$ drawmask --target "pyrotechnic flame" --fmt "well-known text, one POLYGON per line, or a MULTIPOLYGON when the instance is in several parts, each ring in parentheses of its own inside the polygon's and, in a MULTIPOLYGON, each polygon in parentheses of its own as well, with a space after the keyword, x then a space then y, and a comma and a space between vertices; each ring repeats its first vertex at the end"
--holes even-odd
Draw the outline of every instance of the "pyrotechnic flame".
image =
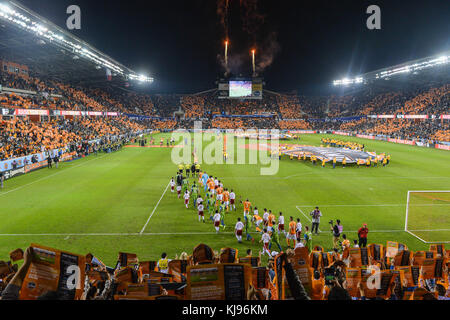
POLYGON ((256 68, 255 57, 256 50, 254 49, 252 49, 252 60, 253 74, 257 73, 256 72, 256 68))

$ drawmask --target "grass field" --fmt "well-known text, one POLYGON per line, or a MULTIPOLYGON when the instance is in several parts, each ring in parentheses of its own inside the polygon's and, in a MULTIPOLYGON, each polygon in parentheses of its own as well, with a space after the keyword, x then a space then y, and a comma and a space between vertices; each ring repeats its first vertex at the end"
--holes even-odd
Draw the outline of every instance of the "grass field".
MULTIPOLYGON (((217 236, 211 223, 199 223, 195 211, 185 209, 182 202, 167 188, 170 178, 175 175, 177 167, 171 162, 171 148, 125 148, 117 153, 93 155, 81 160, 61 164, 59 169, 44 169, 6 181, 4 189, 0 191, 0 260, 8 260, 8 252, 19 247, 24 249, 32 242, 82 254, 91 252, 110 265, 114 265, 119 251, 137 253, 141 260, 156 260, 164 250, 172 258, 183 251, 190 253, 197 243, 206 243, 215 250, 229 246, 238 248, 242 255, 248 247, 257 252, 260 246, 257 242, 238 244, 232 232, 237 217, 242 215, 242 208, 226 217, 228 229, 217 236)), ((450 153, 446 151, 400 145, 385 142, 339 137, 337 138, 365 143, 369 151, 391 153, 392 161, 388 167, 371 168, 339 167, 333 170, 329 164, 324 168, 295 160, 282 159, 278 174, 274 176, 260 176, 260 165, 203 165, 207 172, 219 177, 228 188, 233 188, 238 197, 247 198, 260 209, 267 208, 277 213, 282 210, 287 220, 289 216, 299 217, 304 224, 309 224, 308 214, 317 204, 322 211, 321 235, 313 237, 313 245, 319 244, 327 248, 333 247, 328 220, 340 219, 349 238, 356 239, 356 231, 364 221, 370 226, 369 243, 386 243, 387 239, 405 243, 413 250, 425 249, 430 246, 404 231, 407 190, 450 190, 450 153)), ((436 206, 432 212, 422 209, 423 222, 420 227, 430 231, 421 234, 428 241, 450 241, 449 209, 444 206, 436 206)), ((301 144, 320 145, 321 135, 304 135, 301 144)))

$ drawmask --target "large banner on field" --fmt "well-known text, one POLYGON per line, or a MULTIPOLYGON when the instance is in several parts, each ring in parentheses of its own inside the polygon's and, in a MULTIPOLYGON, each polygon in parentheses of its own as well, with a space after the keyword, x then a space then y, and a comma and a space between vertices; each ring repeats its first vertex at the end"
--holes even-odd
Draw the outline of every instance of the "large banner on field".
POLYGON ((34 300, 48 292, 54 292, 62 300, 79 300, 84 290, 85 274, 85 256, 74 254, 36 244, 30 244, 33 249, 32 262, 29 268, 22 285, 20 296, 20 300, 34 300))
POLYGON ((308 159, 313 155, 317 157, 320 161, 325 160, 331 161, 335 157, 337 162, 342 163, 345 157, 347 164, 356 163, 358 159, 366 161, 369 157, 372 161, 376 155, 369 153, 361 151, 353 150, 342 148, 326 147, 301 146, 297 146, 291 149, 282 151, 283 154, 289 156, 293 156, 294 158, 303 157, 304 154, 308 159))

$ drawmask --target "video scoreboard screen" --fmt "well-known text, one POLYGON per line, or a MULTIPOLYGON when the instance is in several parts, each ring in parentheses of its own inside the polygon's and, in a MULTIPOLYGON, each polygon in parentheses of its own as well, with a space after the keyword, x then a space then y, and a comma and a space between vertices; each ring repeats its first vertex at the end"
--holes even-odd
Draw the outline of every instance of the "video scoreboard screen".
POLYGON ((252 95, 252 82, 250 81, 230 81, 229 84, 229 97, 232 98, 236 98, 251 97, 252 95))
POLYGON ((263 91, 263 83, 262 79, 231 79, 229 80, 221 80, 219 83, 219 99, 240 99, 244 100, 249 99, 254 100, 258 99, 262 99, 263 91))

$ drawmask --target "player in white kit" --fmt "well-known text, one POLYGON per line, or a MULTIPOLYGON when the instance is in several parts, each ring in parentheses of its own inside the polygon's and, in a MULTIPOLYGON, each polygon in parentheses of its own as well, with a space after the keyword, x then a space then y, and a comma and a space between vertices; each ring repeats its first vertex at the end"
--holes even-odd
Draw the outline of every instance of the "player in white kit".
POLYGON ((217 234, 218 233, 219 233, 221 217, 220 213, 216 210, 216 212, 214 216, 213 215, 214 226, 217 234))
POLYGON ((284 234, 285 237, 286 235, 286 233, 284 225, 285 221, 284 222, 284 217, 282 213, 282 212, 279 213, 278 224, 278 230, 279 234, 280 232, 284 234))
POLYGON ((203 223, 205 223, 204 214, 204 207, 202 202, 201 201, 198 205, 198 215, 199 223, 202 219, 203 223))
POLYGON ((264 213, 262 219, 263 217, 264 226, 266 227, 268 226, 269 212, 267 212, 267 209, 264 209, 264 213))
POLYGON ((236 211, 235 201, 236 199, 236 195, 232 189, 229 195, 230 199, 230 206, 231 210, 235 210, 236 211))
POLYGON ((181 185, 177 185, 176 190, 177 190, 178 198, 181 198, 181 192, 182 188, 181 185))
POLYGON ((298 240, 299 237, 301 240, 302 227, 302 223, 301 223, 299 218, 297 218, 296 231, 297 235, 296 235, 298 240))
POLYGON ((237 239, 239 243, 242 243, 242 234, 244 226, 244 225, 241 220, 241 218, 238 218, 235 227, 235 234, 237 239))
POLYGON ((263 250, 261 254, 264 255, 266 252, 271 258, 271 253, 269 249, 269 245, 271 238, 267 231, 267 229, 264 229, 260 242, 261 243, 263 243, 263 250))
POLYGON ((175 189, 175 182, 173 176, 170 182, 171 190, 172 193, 174 193, 175 189))
POLYGON ((189 204, 190 195, 188 190, 187 189, 184 195, 185 205, 188 210, 189 204))
POLYGON ((201 196, 200 195, 197 199, 197 200, 196 206, 199 207, 197 206, 201 204, 199 203, 203 203, 203 200, 201 196))

